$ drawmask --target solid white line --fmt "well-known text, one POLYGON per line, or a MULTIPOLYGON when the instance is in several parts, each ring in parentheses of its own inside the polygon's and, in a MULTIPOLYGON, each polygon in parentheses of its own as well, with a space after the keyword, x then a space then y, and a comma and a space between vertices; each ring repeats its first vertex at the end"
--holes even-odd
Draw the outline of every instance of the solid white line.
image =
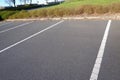
POLYGON ((64 20, 57 22, 57 23, 50 26, 34 34, 18 42, 13 44, 14 45, 11 45, 1 50, 0 49, 0 53, 1 53, 15 46, 19 44, 32 38, 38 35, 39 34, 43 33, 45 31, 50 29, 63 22, 65 21, 64 20))
POLYGON ((29 22, 22 24, 19 25, 8 29, 6 29, 2 31, 0 31, 0 33, 2 33, 6 32, 10 30, 12 30, 19 27, 24 26, 33 22, 34 21, 30 22, 29 22))
POLYGON ((8 23, 5 22, 0 25, 1 26, 3 26, 11 23, 13 22, 6 22, 8 23))
POLYGON ((101 45, 99 49, 97 57, 92 71, 90 78, 90 80, 97 80, 98 78, 99 73, 102 61, 103 57, 106 44, 109 32, 110 26, 112 21, 110 19, 107 24, 106 29, 104 34, 103 39, 101 43, 101 45))

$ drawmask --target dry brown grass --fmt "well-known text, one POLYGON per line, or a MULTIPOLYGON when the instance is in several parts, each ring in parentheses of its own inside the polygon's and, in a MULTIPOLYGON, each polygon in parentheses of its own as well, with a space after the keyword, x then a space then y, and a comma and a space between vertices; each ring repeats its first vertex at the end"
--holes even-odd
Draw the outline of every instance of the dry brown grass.
POLYGON ((114 13, 120 13, 120 3, 112 3, 114 4, 106 5, 83 5, 79 7, 75 8, 66 8, 62 7, 52 8, 46 8, 38 10, 27 12, 29 11, 22 11, 9 17, 10 18, 29 18, 34 17, 32 18, 41 17, 39 18, 44 17, 57 17, 72 16, 85 14, 89 15, 94 14, 99 14, 114 13))
POLYGON ((120 13, 120 3, 114 3, 110 5, 109 4, 109 9, 111 13, 120 13))
POLYGON ((94 6, 92 5, 82 5, 84 6, 80 6, 83 10, 84 13, 89 14, 93 14, 94 12, 94 6))
POLYGON ((94 12, 98 14, 104 14, 109 12, 109 8, 106 6, 101 6, 99 5, 94 7, 94 12))

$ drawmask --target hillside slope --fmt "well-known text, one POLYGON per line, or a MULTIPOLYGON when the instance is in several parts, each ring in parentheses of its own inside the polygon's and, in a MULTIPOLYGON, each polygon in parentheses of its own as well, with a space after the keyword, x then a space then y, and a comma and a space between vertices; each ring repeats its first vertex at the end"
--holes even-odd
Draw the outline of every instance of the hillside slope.
POLYGON ((83 16, 86 15, 84 16, 95 15, 102 15, 106 14, 109 15, 114 14, 118 13, 116 14, 120 13, 120 0, 68 0, 58 5, 50 7, 46 7, 34 10, 28 11, 23 10, 19 12, 18 12, 15 14, 9 16, 8 18, 10 19, 14 19, 29 18, 46 18, 61 17, 79 16, 83 16))
MULTIPOLYGON (((120 0, 66 0, 65 2, 57 6, 62 7, 77 7, 81 5, 108 5, 114 3, 119 3, 120 1, 120 0)), ((56 7, 55 5, 54 7, 56 7)))

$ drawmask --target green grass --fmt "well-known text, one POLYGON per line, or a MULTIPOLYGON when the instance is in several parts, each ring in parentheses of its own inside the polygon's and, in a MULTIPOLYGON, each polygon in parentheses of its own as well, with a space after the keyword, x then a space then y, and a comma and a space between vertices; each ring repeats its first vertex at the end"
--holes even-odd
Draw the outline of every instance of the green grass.
POLYGON ((67 1, 59 5, 55 6, 52 7, 72 7, 72 8, 74 7, 78 7, 82 5, 89 5, 87 4, 92 5, 108 5, 113 3, 117 3, 120 2, 120 0, 67 0, 67 1))

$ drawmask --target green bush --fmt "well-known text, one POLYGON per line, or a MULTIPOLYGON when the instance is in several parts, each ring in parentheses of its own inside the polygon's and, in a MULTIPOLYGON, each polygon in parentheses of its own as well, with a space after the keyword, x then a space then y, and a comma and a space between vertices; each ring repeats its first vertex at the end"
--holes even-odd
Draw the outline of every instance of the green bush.
POLYGON ((8 19, 9 17, 10 16, 18 12, 16 11, 0 11, 0 15, 2 19, 8 19))
POLYGON ((0 21, 2 21, 3 20, 1 16, 0 17, 0 21))

